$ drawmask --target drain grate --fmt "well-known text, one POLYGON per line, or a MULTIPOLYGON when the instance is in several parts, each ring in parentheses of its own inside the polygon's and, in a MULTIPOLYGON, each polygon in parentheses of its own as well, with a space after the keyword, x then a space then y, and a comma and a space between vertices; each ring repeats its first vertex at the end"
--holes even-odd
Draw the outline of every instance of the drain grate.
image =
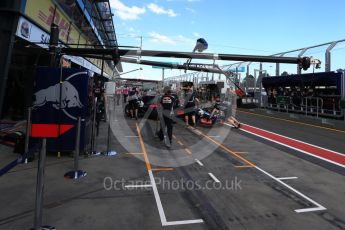
POLYGON ((240 223, 244 223, 252 221, 256 221, 264 219, 277 219, 281 216, 276 213, 272 212, 269 212, 265 213, 256 215, 252 215, 240 216, 242 217, 237 216, 229 217, 228 220, 233 223, 236 222, 240 223))

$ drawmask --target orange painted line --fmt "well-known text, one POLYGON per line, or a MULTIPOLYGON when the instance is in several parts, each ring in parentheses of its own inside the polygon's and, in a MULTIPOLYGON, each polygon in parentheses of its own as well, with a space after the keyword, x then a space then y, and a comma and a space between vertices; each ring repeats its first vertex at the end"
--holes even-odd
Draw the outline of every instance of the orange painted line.
POLYGON ((177 143, 182 146, 183 146, 183 143, 182 142, 178 140, 177 143))
POLYGON ((243 161, 248 165, 253 166, 251 167, 255 167, 255 164, 254 164, 241 156, 235 152, 231 150, 222 144, 217 141, 216 141, 199 131, 200 135, 204 136, 206 138, 220 147, 226 151, 230 153, 243 161))
POLYGON ((173 168, 156 168, 152 169, 152 171, 172 171, 176 169, 173 168))
POLYGON ((144 155, 144 153, 127 153, 125 154, 132 155, 144 155))
POLYGON ((144 158, 146 165, 148 171, 150 171, 152 168, 150 163, 149 160, 147 153, 146 148, 144 144, 141 132, 137 123, 136 122, 137 133, 138 131, 139 140, 142 150, 144 154, 144 158))
POLYGON ((192 152, 187 148, 183 149, 190 155, 192 155, 192 152))
MULTIPOLYGON (((175 135, 173 135, 173 138, 176 139, 178 144, 182 146, 184 146, 184 145, 181 141, 177 139, 175 135)), ((185 152, 187 152, 188 155, 192 155, 192 153, 190 149, 186 148, 184 148, 185 152)))

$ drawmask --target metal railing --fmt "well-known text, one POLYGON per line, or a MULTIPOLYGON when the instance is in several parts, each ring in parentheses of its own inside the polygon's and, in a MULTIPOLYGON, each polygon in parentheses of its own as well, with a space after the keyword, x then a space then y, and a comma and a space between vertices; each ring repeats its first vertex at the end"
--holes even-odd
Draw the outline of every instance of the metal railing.
MULTIPOLYGON (((337 105, 337 103, 333 103, 332 108, 325 107, 324 99, 320 97, 300 97, 300 104, 295 104, 293 98, 289 96, 283 96, 284 100, 277 100, 277 98, 268 100, 267 105, 259 106, 266 108, 275 110, 282 111, 297 113, 302 113, 306 115, 306 116, 310 115, 314 115, 318 117, 320 116, 324 116, 336 118, 340 118, 344 116, 344 112, 340 108, 340 100, 337 105)), ((253 98, 253 102, 259 105, 260 100, 253 98)))

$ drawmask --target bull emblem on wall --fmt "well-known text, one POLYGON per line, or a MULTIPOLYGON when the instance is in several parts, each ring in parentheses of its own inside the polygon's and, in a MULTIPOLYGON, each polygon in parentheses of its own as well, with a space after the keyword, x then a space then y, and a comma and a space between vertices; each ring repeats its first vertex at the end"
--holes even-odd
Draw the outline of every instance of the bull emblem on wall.
MULTIPOLYGON (((60 85, 59 83, 44 89, 42 89, 38 91, 34 94, 35 96, 35 100, 33 104, 33 108, 38 107, 44 106, 46 103, 50 102, 55 109, 60 109, 60 104, 59 106, 60 98, 60 85)), ((77 90, 72 84, 67 81, 62 82, 61 91, 61 95, 62 93, 61 102, 61 109, 77 107, 80 108, 84 107, 80 100, 78 91, 77 90)))

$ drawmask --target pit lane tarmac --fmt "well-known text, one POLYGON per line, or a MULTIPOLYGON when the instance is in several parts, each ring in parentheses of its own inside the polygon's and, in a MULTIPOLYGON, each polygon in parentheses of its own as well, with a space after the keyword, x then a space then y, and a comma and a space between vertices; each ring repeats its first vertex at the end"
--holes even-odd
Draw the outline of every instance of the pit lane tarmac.
MULTIPOLYGON (((344 193, 345 189, 344 176, 319 165, 301 158, 271 144, 262 142, 226 125, 212 129, 201 127, 194 128, 175 125, 172 149, 168 149, 154 135, 156 125, 155 121, 145 120, 129 120, 115 115, 111 116, 112 144, 119 154, 111 158, 100 157, 83 159, 79 166, 89 173, 88 177, 76 182, 65 181, 60 174, 70 167, 71 161, 62 161, 47 167, 46 190, 44 214, 44 222, 61 229, 220 229, 345 229, 344 217, 345 209, 344 193)), ((33 213, 35 174, 35 168, 21 169, 2 178, 1 194, 0 202, 7 207, 0 211, 0 227, 4 229, 22 229, 32 226, 33 213)))

